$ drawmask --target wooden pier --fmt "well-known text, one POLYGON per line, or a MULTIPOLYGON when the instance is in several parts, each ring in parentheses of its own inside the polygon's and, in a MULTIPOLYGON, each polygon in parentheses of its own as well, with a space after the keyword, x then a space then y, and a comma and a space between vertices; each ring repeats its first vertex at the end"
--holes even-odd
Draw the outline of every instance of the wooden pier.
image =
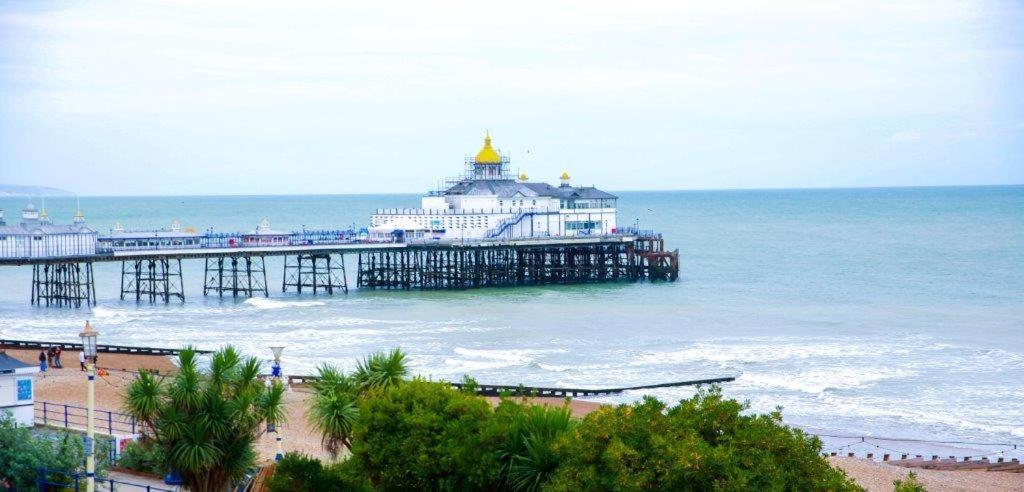
POLYGON ((434 246, 424 245, 397 250, 367 251, 359 253, 357 287, 373 289, 409 290, 458 289, 531 285, 591 283, 625 280, 675 281, 678 277, 678 251, 666 252, 661 239, 627 242, 613 241, 584 244, 487 244, 434 246))
POLYGON ((679 250, 667 251, 660 236, 610 235, 606 236, 546 237, 465 242, 353 243, 241 247, 192 247, 144 249, 55 258, 0 258, 0 266, 30 265, 33 269, 31 300, 34 305, 79 307, 96 304, 93 263, 121 262, 120 298, 152 303, 185 300, 183 260, 204 259, 203 295, 248 297, 269 295, 265 257, 283 255, 282 291, 331 295, 349 292, 344 255, 357 255, 356 283, 359 288, 393 290, 427 290, 630 281, 674 281, 679 278, 679 250))

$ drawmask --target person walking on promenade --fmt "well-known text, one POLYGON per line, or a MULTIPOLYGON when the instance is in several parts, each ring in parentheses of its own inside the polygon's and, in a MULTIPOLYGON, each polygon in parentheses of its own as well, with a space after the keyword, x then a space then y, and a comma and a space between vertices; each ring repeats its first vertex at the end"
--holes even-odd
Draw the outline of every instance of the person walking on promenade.
POLYGON ((53 346, 51 346, 46 350, 46 354, 47 362, 48 367, 54 367, 54 363, 53 361, 55 353, 55 350, 53 346))
POLYGON ((80 370, 84 372, 86 369, 85 363, 86 359, 85 355, 84 350, 83 350, 79 352, 79 354, 80 370))
POLYGON ((47 355, 45 351, 41 350, 38 357, 40 369, 40 371, 45 373, 47 369, 47 355))
POLYGON ((59 369, 63 367, 61 359, 62 351, 62 347, 56 346, 54 353, 54 367, 59 369))

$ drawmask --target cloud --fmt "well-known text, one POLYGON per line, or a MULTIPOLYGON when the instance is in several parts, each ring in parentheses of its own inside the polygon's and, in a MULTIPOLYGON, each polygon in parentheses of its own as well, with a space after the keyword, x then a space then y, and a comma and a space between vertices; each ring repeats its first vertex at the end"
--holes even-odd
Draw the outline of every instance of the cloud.
POLYGON ((926 137, 926 133, 914 130, 902 130, 894 133, 888 137, 887 141, 897 143, 910 142, 922 140, 926 137))

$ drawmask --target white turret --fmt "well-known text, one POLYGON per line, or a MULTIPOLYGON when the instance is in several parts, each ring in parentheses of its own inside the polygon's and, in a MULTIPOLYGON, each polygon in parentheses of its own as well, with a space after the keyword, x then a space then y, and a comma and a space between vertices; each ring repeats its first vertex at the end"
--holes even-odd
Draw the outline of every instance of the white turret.
POLYGON ((50 219, 45 207, 45 199, 42 199, 42 205, 37 217, 40 224, 51 224, 51 219, 50 219))
POLYGON ((30 200, 27 204, 22 210, 22 224, 27 225, 36 225, 39 221, 39 213, 34 205, 30 200))
POLYGON ((73 224, 80 227, 85 225, 85 217, 82 211, 81 212, 80 203, 76 197, 76 212, 74 216, 73 220, 73 224))

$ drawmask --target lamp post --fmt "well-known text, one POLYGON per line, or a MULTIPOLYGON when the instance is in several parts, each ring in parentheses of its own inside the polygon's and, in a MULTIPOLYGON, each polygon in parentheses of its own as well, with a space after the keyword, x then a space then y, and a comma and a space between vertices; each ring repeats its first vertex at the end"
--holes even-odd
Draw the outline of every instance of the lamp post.
POLYGON ((88 382, 87 405, 87 435, 84 443, 86 458, 86 492, 95 492, 95 463, 94 434, 95 378, 96 371, 95 362, 97 351, 97 340, 99 333, 92 329, 88 320, 83 330, 79 335, 81 339, 83 353, 86 359, 86 366, 88 382))
MULTIPOLYGON (((282 371, 280 361, 284 346, 271 346, 270 349, 272 350, 274 357, 274 361, 272 365, 271 375, 274 381, 280 384, 282 380, 282 371)), ((283 438, 280 423, 275 423, 274 430, 276 437, 276 444, 277 448, 275 456, 275 461, 280 461, 283 457, 283 438)))

